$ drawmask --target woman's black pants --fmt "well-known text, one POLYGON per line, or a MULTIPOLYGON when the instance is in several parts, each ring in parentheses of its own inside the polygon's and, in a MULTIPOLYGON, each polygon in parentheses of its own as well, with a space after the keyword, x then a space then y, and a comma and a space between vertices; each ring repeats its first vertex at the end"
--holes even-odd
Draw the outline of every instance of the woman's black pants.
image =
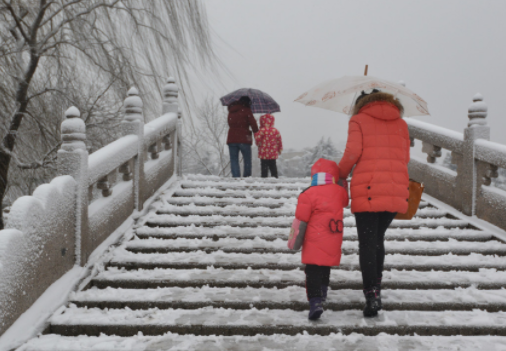
POLYGON ((272 177, 274 177, 278 178, 276 159, 261 159, 261 177, 268 177, 268 172, 270 169, 270 173, 272 177))
POLYGON ((385 254, 384 239, 385 233, 397 213, 387 212, 359 212, 355 213, 358 237, 359 241, 359 261, 362 274, 364 290, 369 290, 377 285, 382 276, 385 254))
POLYGON ((308 300, 314 297, 322 297, 321 285, 325 285, 328 286, 330 277, 330 266, 322 266, 307 264, 305 268, 306 280, 306 291, 308 300))

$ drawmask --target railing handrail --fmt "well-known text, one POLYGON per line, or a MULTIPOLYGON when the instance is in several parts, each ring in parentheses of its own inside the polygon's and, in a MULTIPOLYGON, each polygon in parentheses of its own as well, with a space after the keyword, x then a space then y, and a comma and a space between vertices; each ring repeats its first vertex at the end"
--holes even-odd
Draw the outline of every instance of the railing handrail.
POLYGON ((506 146, 498 143, 482 139, 477 139, 475 142, 475 146, 474 155, 475 159, 489 163, 499 167, 506 168, 506 146))
POLYGON ((411 138, 418 139, 448 150, 455 151, 461 150, 464 140, 464 134, 445 128, 437 126, 424 122, 410 118, 405 118, 405 120, 408 125, 411 138))

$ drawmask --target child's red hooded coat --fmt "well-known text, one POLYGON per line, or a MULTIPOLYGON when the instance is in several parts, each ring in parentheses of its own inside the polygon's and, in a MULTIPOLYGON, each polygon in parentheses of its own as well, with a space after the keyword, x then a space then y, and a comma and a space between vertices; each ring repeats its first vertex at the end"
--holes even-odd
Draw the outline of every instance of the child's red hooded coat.
POLYGON ((278 158, 279 154, 283 149, 282 144, 282 139, 280 133, 274 126, 274 116, 267 114, 260 117, 260 127, 259 131, 254 134, 255 140, 258 147, 258 157, 261 159, 266 159, 270 160, 278 158))
MULTIPOLYGON (((341 257, 341 248, 343 236, 343 208, 347 206, 349 201, 347 191, 342 186, 335 184, 328 184, 324 185, 312 186, 299 195, 295 218, 308 223, 302 248, 302 263, 323 266, 339 266, 341 257)), ((339 169, 337 165, 334 161, 323 159, 319 159, 313 166, 311 170, 311 176, 317 173, 330 173, 337 183, 339 177, 339 169)))

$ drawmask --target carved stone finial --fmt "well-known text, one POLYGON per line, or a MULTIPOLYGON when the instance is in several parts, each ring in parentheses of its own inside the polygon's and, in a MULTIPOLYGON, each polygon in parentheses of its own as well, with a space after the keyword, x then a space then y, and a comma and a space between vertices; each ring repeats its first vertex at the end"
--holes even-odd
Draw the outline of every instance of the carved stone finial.
POLYGON ((468 116, 470 120, 467 125, 470 127, 477 125, 485 125, 487 124, 486 120, 488 108, 486 103, 483 100, 483 96, 478 92, 473 98, 473 103, 469 106, 468 111, 468 116))
POLYGON ((163 88, 163 101, 162 112, 163 114, 171 112, 178 113, 178 95, 179 89, 175 82, 174 77, 169 77, 166 84, 163 88))
POLYGON ((86 144, 85 146, 86 136, 86 127, 84 121, 80 117, 80 111, 76 107, 72 106, 65 113, 65 119, 61 125, 61 136, 62 144, 61 149, 65 151, 73 151, 79 149, 86 150, 86 144))
POLYGON ((143 121, 142 111, 143 105, 142 99, 139 96, 138 90, 134 87, 131 87, 127 94, 128 95, 124 102, 125 114, 124 121, 131 122, 136 120, 143 121))

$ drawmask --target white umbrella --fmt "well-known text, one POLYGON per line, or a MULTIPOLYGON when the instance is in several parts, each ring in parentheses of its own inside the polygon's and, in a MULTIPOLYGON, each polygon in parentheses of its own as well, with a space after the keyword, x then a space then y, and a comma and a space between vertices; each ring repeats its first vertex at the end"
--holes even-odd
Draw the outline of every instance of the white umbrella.
POLYGON ((404 108, 404 117, 429 115, 427 104, 422 98, 404 86, 400 84, 369 76, 346 76, 341 78, 331 80, 321 83, 304 93, 295 100, 307 106, 312 106, 326 109, 347 114, 351 112, 357 97, 364 91, 368 93, 373 89, 377 89, 383 92, 390 93, 399 99, 404 108))

